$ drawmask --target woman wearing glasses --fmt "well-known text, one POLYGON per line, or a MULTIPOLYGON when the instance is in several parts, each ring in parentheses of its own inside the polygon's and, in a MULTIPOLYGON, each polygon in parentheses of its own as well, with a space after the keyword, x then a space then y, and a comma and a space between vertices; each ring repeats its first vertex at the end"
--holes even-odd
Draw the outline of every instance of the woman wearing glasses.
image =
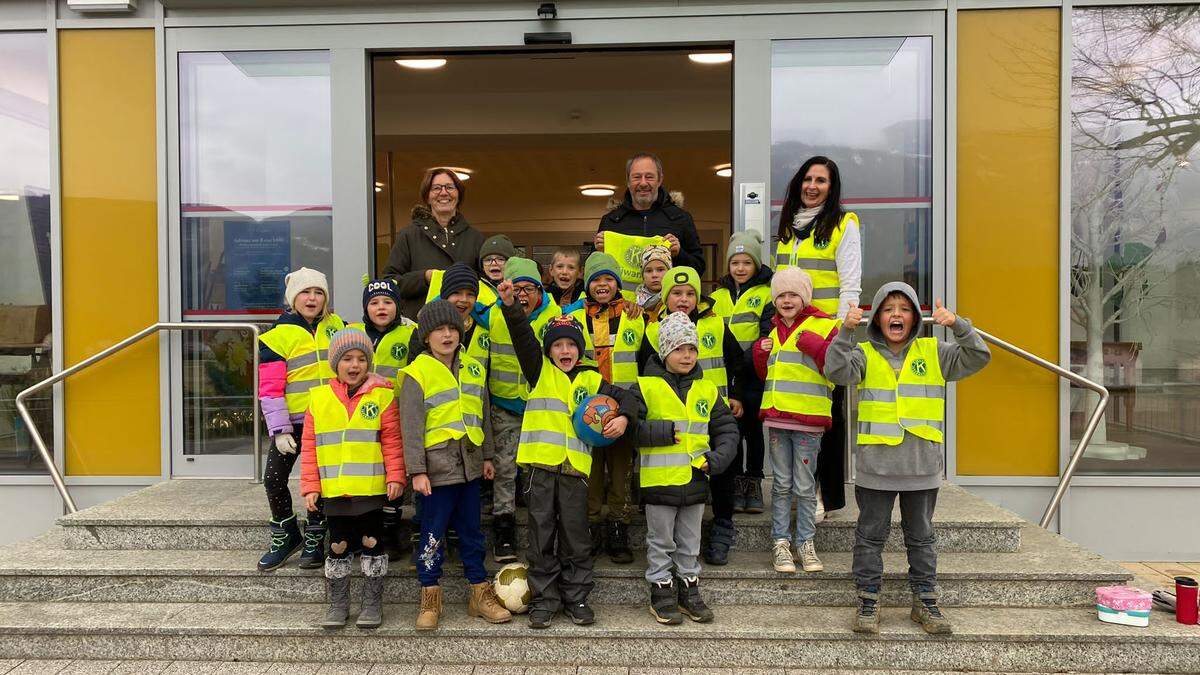
POLYGON ((396 279, 401 299, 401 313, 413 320, 423 305, 433 283, 440 282, 440 272, 456 262, 463 262, 472 267, 478 263, 484 239, 483 235, 470 225, 460 210, 465 198, 464 184, 452 170, 445 168, 433 168, 426 172, 420 184, 420 203, 413 207, 411 225, 399 232, 390 253, 384 276, 396 279))

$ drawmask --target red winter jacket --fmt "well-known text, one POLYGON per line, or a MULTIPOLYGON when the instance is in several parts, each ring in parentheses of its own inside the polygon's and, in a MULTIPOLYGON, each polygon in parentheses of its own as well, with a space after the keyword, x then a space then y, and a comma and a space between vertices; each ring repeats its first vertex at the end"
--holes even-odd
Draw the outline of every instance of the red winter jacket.
MULTIPOLYGON (((387 483, 396 482, 403 488, 406 483, 406 476, 400 418, 397 404, 394 400, 381 414, 381 439, 382 451, 387 483)), ((301 442, 301 495, 321 491, 320 479, 317 461, 314 423, 310 407, 306 412, 301 442)), ((346 385, 335 378, 327 383, 346 408, 348 415, 352 415, 363 395, 377 387, 393 388, 392 381, 372 373, 352 398, 348 397, 346 385)))
MULTIPOLYGON (((779 315, 775 314, 770 320, 781 341, 786 341, 794 330, 802 330, 796 341, 797 347, 803 352, 815 360, 820 373, 824 375, 825 356, 829 346, 839 331, 835 327, 826 338, 804 328, 805 323, 809 317, 826 318, 834 318, 810 305, 803 308, 795 323, 790 327, 784 324, 779 315)), ((770 418, 789 420, 804 425, 828 429, 832 427, 832 419, 828 416, 800 414, 780 411, 774 408, 763 407, 759 413, 760 419, 765 420, 770 418)), ((771 337, 765 337, 756 341, 752 347, 752 357, 757 375, 765 382, 767 378, 767 365, 772 346, 771 337)))

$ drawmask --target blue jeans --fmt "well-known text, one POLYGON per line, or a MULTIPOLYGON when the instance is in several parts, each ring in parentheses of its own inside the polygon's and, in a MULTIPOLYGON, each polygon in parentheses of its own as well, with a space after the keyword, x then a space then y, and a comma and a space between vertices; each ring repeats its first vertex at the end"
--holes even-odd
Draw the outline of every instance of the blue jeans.
POLYGON ((822 434, 802 431, 773 428, 768 428, 768 446, 773 474, 771 511, 772 515, 772 540, 788 540, 798 547, 815 535, 814 516, 817 504, 816 489, 817 458, 820 451, 822 434), (790 519, 793 496, 796 500, 796 511, 794 539, 790 534, 790 519))
POLYGON ((481 526, 480 478, 464 483, 433 487, 430 495, 421 497, 421 538, 417 547, 419 552, 416 557, 418 578, 422 587, 439 585, 445 553, 444 541, 448 527, 453 527, 459 535, 459 552, 468 583, 475 584, 488 580, 488 575, 484 565, 486 546, 481 526))

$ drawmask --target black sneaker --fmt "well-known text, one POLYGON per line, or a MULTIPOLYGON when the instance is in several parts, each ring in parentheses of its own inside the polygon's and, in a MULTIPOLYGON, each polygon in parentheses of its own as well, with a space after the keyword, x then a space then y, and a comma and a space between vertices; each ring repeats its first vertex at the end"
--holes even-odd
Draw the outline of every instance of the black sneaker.
POLYGON ((664 583, 650 583, 650 589, 651 595, 650 612, 659 623, 669 625, 677 625, 683 622, 673 583, 669 581, 664 583))
POLYGON ((545 629, 550 627, 555 613, 552 611, 544 609, 532 609, 529 613, 528 620, 530 628, 535 629, 545 629))
POLYGON ((694 621, 700 623, 712 622, 714 615, 712 611, 701 598, 697 576, 690 579, 678 579, 678 603, 680 611, 694 621))
POLYGON ((576 603, 564 605, 564 612, 572 621, 575 625, 592 625, 595 621, 595 616, 594 612, 586 602, 576 603))

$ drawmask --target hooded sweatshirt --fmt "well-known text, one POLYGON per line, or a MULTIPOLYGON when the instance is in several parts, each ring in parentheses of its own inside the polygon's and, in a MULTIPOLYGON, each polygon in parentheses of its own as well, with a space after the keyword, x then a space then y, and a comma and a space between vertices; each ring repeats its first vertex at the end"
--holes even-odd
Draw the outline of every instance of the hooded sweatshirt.
MULTIPOLYGON (((877 444, 857 445, 855 485, 865 488, 890 491, 911 491, 939 488, 944 472, 944 446, 906 432, 898 446, 877 444)), ((967 319, 958 316, 952 330, 955 343, 938 341, 938 358, 943 377, 949 382, 962 379, 982 369, 990 361, 990 353, 986 345, 967 319)), ((825 362, 825 376, 836 384, 855 385, 862 381, 866 370, 866 354, 855 344, 862 324, 854 330, 841 330, 829 346, 825 362)), ((917 318, 898 353, 893 353, 877 323, 878 310, 866 328, 868 340, 895 371, 902 368, 909 349, 920 333, 919 300, 913 288, 902 282, 890 282, 881 287, 874 297, 871 305, 877 310, 889 294, 898 291, 903 293, 917 310, 917 318)))

